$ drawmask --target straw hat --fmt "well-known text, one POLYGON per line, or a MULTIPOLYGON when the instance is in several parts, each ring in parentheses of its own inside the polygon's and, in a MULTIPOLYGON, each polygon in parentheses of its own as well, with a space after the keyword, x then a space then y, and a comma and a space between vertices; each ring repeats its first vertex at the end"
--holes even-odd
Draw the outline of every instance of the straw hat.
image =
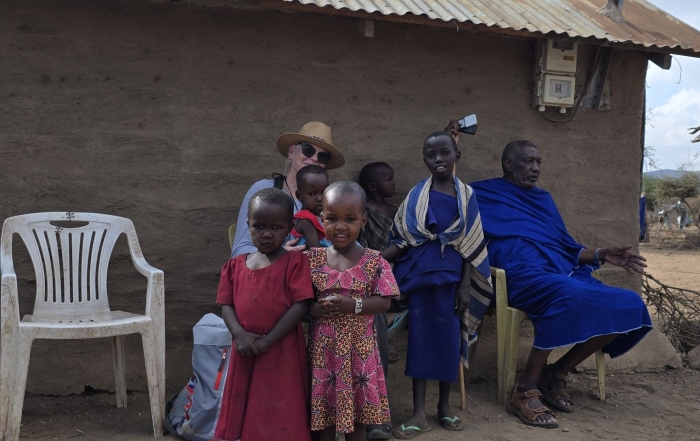
POLYGON ((345 162, 342 152, 332 144, 331 128, 320 122, 308 122, 299 131, 299 133, 286 133, 281 135, 277 140, 277 147, 280 153, 286 158, 289 151, 289 147, 300 142, 307 142, 323 149, 332 155, 330 162, 326 165, 325 170, 331 170, 343 166, 345 162))

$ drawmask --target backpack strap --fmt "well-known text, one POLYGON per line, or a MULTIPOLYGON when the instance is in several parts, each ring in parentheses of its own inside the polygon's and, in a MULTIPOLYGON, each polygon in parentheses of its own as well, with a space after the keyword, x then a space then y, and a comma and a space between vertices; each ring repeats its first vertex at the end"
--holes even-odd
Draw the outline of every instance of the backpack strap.
POLYGON ((272 176, 274 183, 273 182, 273 187, 282 190, 285 182, 285 176, 281 174, 277 173, 273 173, 272 176))

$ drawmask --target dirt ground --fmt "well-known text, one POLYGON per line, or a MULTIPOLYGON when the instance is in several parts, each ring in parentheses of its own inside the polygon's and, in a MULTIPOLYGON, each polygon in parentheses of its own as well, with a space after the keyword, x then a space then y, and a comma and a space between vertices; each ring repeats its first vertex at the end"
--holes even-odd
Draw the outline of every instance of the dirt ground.
MULTIPOLYGON (((560 428, 551 430, 535 429, 526 426, 507 414, 495 401, 497 387, 495 371, 473 379, 468 388, 467 408, 456 413, 468 424, 464 432, 447 432, 433 422, 434 430, 418 438, 424 440, 454 440, 471 439, 500 441, 515 440, 557 440, 564 437, 569 440, 700 440, 700 372, 688 368, 657 373, 633 374, 608 374, 606 381, 608 397, 605 402, 598 401, 596 378, 587 374, 574 374, 570 376, 570 390, 577 406, 576 412, 569 414, 559 414, 560 428)), ((64 397, 26 396, 21 435, 22 439, 50 440, 81 439, 87 440, 108 439, 131 441, 152 439, 151 426, 147 395, 139 393, 129 395, 127 409, 116 409, 112 394, 95 393, 64 397)), ((650 273, 667 284, 691 288, 700 286, 700 250, 662 248, 644 243, 640 248, 648 260, 650 273)), ((389 385, 393 400, 392 416, 396 425, 409 418, 411 410, 411 381, 403 376, 403 367, 400 361, 390 370, 389 385)), ((428 408, 434 408, 437 402, 437 387, 431 383, 428 399, 428 408)), ((459 403, 459 393, 455 387, 452 400, 456 410, 459 403)), ((177 385, 170 385, 170 396, 178 392, 177 385)))

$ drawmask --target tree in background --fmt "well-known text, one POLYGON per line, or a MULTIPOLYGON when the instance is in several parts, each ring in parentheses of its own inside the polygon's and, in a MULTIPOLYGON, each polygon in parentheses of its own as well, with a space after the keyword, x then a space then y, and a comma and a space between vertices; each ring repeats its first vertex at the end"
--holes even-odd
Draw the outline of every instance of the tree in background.
MULTIPOLYGON (((698 126, 693 128, 687 129, 689 130, 691 135, 695 135, 696 133, 700 132, 700 126, 698 126)), ((694 139, 690 142, 695 143, 700 142, 700 134, 698 134, 695 139, 694 139)), ((696 158, 697 156, 699 154, 696 154, 696 158)))

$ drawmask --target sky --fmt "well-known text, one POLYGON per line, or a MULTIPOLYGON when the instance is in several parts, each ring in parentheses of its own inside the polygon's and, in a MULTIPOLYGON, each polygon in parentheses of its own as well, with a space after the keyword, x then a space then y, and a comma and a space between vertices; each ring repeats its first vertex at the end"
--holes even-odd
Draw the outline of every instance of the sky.
MULTIPOLYGON (((700 151, 700 143, 690 143, 694 136, 689 135, 688 128, 700 126, 700 58, 673 55, 671 70, 662 70, 650 61, 647 73, 646 105, 647 109, 646 145, 655 148, 654 156, 659 169, 676 169, 683 163, 693 159, 694 155, 700 151)), ((656 6, 695 28, 700 30, 700 0, 647 0, 656 6)), ((694 168, 700 168, 700 158, 694 161, 694 168)))

